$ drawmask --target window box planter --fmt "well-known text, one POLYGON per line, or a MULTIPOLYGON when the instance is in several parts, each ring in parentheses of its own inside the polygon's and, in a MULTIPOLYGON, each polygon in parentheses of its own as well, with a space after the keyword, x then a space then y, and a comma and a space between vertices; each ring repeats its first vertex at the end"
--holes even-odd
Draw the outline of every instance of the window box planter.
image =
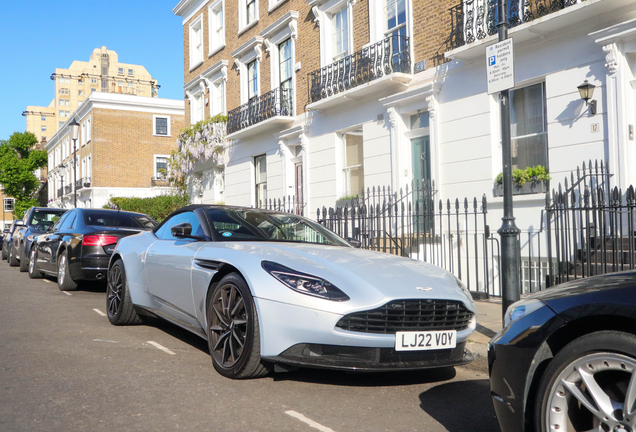
MULTIPOLYGON (((547 190, 547 182, 537 181, 539 182, 527 182, 522 186, 513 183, 513 195, 537 194, 541 193, 545 194, 547 190)), ((495 184, 493 191, 495 197, 503 197, 503 185, 495 184)))

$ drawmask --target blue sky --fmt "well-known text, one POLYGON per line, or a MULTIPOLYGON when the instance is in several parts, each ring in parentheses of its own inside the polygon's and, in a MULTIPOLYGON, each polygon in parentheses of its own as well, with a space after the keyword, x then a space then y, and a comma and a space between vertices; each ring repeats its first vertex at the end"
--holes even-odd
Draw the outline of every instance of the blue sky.
POLYGON ((49 79, 56 67, 68 68, 73 60, 88 61, 93 49, 104 46, 117 52, 120 62, 143 65, 160 84, 159 97, 183 100, 183 34, 181 18, 171 13, 178 0, 60 0, 0 0, 0 81, 3 85, 0 94, 0 139, 8 139, 13 132, 25 130, 25 118, 21 114, 28 105, 47 106, 54 97, 54 83, 49 79))

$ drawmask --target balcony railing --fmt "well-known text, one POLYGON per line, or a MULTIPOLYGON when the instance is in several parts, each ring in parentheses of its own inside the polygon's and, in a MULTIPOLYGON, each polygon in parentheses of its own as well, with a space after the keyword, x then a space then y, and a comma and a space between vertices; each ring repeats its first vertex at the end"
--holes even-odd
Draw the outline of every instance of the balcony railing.
POLYGON ((57 196, 58 198, 62 196, 63 194, 63 187, 61 187, 57 189, 57 196))
POLYGON ((82 179, 78 179, 77 181, 76 179, 75 186, 76 190, 79 190, 83 188, 83 184, 82 179))
POLYGON ((310 104, 358 86, 397 72, 411 74, 410 43, 409 37, 397 35, 392 35, 379 42, 372 44, 353 54, 346 56, 335 62, 308 74, 308 81, 310 85, 309 94, 310 104))
MULTIPOLYGON (((87 188, 91 187, 91 177, 85 177, 81 179, 82 185, 87 188)), ((78 188, 79 190, 79 187, 78 188)))
POLYGON ((72 192, 73 190, 73 185, 71 184, 64 186, 64 190, 65 194, 68 194, 72 192))
POLYGON ((228 116, 227 133, 228 135, 277 116, 292 116, 292 89, 277 88, 251 100, 249 102, 229 111, 228 116))
MULTIPOLYGON (((450 9, 451 17, 451 26, 450 45, 452 49, 484 39, 497 33, 497 24, 499 20, 497 5, 497 0, 465 0, 458 5, 450 9)), ((525 22, 529 22, 583 1, 584 0, 511 0, 507 9, 508 19, 511 29, 525 22)))
POLYGON ((169 185, 168 180, 165 178, 152 178, 151 181, 151 187, 168 187, 169 185))

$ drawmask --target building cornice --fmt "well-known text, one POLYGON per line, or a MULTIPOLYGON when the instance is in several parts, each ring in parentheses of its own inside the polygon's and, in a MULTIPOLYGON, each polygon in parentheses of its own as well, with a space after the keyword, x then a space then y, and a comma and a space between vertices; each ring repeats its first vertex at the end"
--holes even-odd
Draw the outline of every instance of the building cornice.
POLYGON ((173 13, 178 16, 181 16, 183 20, 182 23, 184 25, 198 12, 208 3, 208 0, 181 0, 173 9, 173 13))
POLYGON ((263 37, 259 36, 255 36, 247 42, 242 45, 232 52, 231 57, 238 58, 242 57, 257 46, 263 44, 263 37))
POLYGON ((299 11, 289 11, 275 22, 262 31, 261 31, 260 35, 264 38, 268 39, 270 38, 280 31, 286 26, 288 26, 291 21, 298 20, 299 16, 299 11))

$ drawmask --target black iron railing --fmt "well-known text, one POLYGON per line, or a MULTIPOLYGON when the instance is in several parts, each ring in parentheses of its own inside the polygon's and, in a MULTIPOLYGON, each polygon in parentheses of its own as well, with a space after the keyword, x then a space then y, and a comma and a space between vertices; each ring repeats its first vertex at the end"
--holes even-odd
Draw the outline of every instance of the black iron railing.
POLYGON ((372 44, 353 54, 346 56, 335 62, 308 74, 309 90, 309 98, 310 104, 348 90, 360 85, 397 72, 411 74, 410 39, 404 36, 392 35, 379 42, 372 44))
POLYGON ((228 116, 227 133, 230 134, 246 128, 276 116, 293 116, 293 101, 291 89, 277 88, 251 100, 247 103, 240 106, 228 112, 228 116))
POLYGON ((84 187, 91 187, 91 177, 85 177, 81 179, 82 182, 84 187))
POLYGON ((63 187, 61 187, 57 189, 57 196, 58 198, 62 196, 63 194, 63 187))
POLYGON ((305 204, 303 201, 302 197, 296 196, 288 196, 287 198, 279 199, 271 199, 259 202, 258 207, 263 209, 279 211, 288 213, 292 213, 297 215, 304 216, 305 214, 305 204))
POLYGON ((81 178, 77 180, 76 180, 75 184, 76 190, 79 190, 83 188, 83 182, 81 178))
POLYGON ((73 190, 73 185, 71 184, 64 186, 64 190, 65 194, 68 194, 72 192, 73 190))
POLYGON ((353 207, 317 209, 317 221, 344 238, 352 238, 361 242, 361 248, 410 257, 437 265, 453 273, 465 283, 471 291, 479 291, 496 296, 501 292, 499 273, 499 242, 491 235, 487 220, 487 201, 485 195, 480 199, 434 200, 430 182, 421 182, 400 190, 399 194, 385 193, 386 188, 368 189, 363 198, 352 201, 353 207))
MULTIPOLYGON (((480 40, 497 33, 497 24, 499 20, 497 5, 497 0, 463 0, 460 4, 450 9, 451 17, 451 26, 450 45, 452 49, 480 40)), ((583 1, 585 0, 510 0, 507 10, 510 29, 525 22, 529 22, 583 1)))

